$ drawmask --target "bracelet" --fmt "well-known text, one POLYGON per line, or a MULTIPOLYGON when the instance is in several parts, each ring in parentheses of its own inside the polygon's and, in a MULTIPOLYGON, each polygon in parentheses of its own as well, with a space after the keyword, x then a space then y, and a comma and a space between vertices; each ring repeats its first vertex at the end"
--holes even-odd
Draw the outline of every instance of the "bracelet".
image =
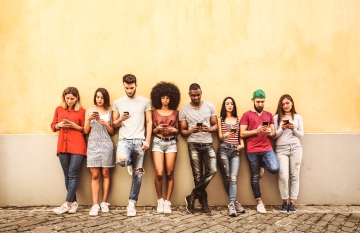
POLYGON ((55 129, 59 129, 58 124, 59 123, 56 123, 55 128, 55 129))
POLYGON ((224 139, 228 138, 224 135, 226 134, 222 134, 223 139, 224 139))

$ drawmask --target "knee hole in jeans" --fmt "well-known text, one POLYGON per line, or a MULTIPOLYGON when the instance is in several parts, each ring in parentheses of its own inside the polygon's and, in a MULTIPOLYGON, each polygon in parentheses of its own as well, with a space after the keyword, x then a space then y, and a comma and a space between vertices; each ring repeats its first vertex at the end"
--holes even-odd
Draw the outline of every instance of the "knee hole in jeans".
POLYGON ((117 161, 120 162, 125 160, 127 156, 126 154, 121 154, 123 155, 119 155, 117 158, 117 161))

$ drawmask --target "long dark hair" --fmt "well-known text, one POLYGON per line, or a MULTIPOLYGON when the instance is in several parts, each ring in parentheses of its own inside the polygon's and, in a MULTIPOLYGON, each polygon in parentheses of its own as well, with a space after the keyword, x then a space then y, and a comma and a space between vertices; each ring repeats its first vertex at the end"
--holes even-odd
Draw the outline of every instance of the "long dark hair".
POLYGON ((222 121, 224 121, 227 115, 226 112, 225 103, 227 99, 231 99, 233 103, 234 107, 231 113, 233 115, 231 116, 237 117, 237 110, 235 100, 231 97, 226 97, 223 101, 220 114, 221 120, 222 121))
POLYGON ((96 98, 97 92, 99 92, 103 95, 104 101, 103 107, 106 109, 109 109, 111 105, 110 102, 110 97, 108 91, 104 88, 98 88, 95 92, 93 102, 94 100, 94 105, 97 105, 96 98))
POLYGON ((290 100, 292 104, 292 107, 290 111, 291 111, 292 119, 294 119, 294 114, 296 114, 297 113, 295 109, 295 105, 292 97, 288 94, 285 94, 281 96, 279 100, 277 110, 275 114, 278 114, 278 117, 277 122, 279 126, 282 119, 285 114, 284 110, 283 109, 282 102, 285 98, 290 100))

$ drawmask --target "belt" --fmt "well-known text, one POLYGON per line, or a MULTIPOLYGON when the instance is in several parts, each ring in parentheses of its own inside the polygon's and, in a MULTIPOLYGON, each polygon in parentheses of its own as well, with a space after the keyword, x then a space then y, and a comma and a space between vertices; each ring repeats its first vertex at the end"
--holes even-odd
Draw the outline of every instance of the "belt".
POLYGON ((155 135, 153 136, 162 140, 167 141, 176 140, 176 137, 164 138, 157 135, 155 135))
POLYGON ((232 148, 236 148, 240 145, 238 144, 230 144, 225 142, 221 142, 226 146, 232 148))

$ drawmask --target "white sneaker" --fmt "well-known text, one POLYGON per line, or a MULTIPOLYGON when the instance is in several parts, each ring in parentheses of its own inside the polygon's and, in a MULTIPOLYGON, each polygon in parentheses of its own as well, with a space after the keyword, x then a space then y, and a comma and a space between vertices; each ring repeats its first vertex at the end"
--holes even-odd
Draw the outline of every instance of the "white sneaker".
POLYGON ((136 216, 135 204, 133 202, 129 202, 128 206, 127 207, 127 216, 136 216))
POLYGON ((62 214, 68 212, 70 208, 71 207, 66 204, 68 203, 65 203, 59 207, 54 208, 53 211, 55 214, 62 214))
POLYGON ((131 177, 133 174, 133 170, 132 165, 128 165, 130 166, 127 166, 128 173, 129 173, 131 177))
POLYGON ((103 202, 100 204, 101 210, 101 212, 109 212, 109 208, 110 204, 105 202, 103 202))
POLYGON ((163 209, 165 214, 170 214, 172 212, 171 207, 171 202, 167 200, 165 200, 164 203, 164 208, 163 209))
POLYGON ((68 212, 69 213, 76 213, 76 212, 78 208, 78 203, 77 202, 73 202, 72 204, 71 202, 70 208, 68 212))
POLYGON ((266 211, 265 207, 263 203, 259 204, 257 206, 257 212, 262 213, 266 213, 266 211))
POLYGON ((157 213, 164 213, 164 199, 162 198, 160 199, 158 199, 157 202, 158 203, 157 208, 157 213))
POLYGON ((101 207, 97 204, 96 204, 92 206, 90 211, 89 214, 91 216, 97 216, 100 208, 101 207))

